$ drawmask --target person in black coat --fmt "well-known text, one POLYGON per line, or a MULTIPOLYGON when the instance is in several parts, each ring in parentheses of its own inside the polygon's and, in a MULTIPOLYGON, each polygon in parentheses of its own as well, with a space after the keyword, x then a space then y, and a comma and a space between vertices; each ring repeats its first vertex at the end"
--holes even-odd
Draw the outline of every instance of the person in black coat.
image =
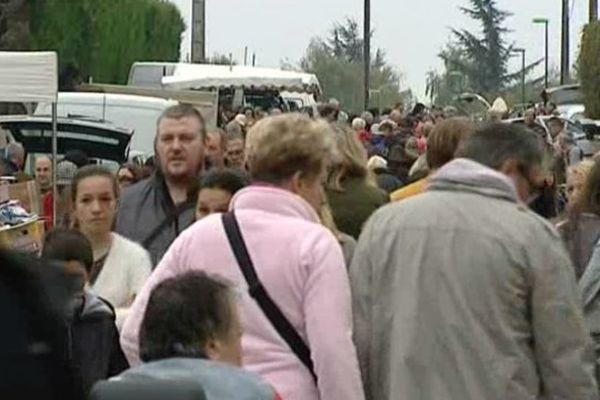
POLYGON ((53 230, 46 236, 43 249, 42 258, 62 263, 65 274, 70 280, 71 303, 66 313, 67 339, 67 349, 69 358, 76 370, 84 392, 88 394, 95 382, 115 376, 128 369, 129 365, 120 347, 119 336, 115 323, 115 311, 111 304, 105 300, 85 290, 84 287, 93 266, 93 253, 90 243, 80 232, 73 230, 53 230))
POLYGON ((68 300, 63 277, 57 270, 30 257, 0 249, 0 312, 2 316, 2 329, 0 329, 0 400, 11 400, 41 399, 50 400, 83 400, 83 395, 75 377, 74 370, 65 356, 65 328, 63 322, 63 312, 68 300))

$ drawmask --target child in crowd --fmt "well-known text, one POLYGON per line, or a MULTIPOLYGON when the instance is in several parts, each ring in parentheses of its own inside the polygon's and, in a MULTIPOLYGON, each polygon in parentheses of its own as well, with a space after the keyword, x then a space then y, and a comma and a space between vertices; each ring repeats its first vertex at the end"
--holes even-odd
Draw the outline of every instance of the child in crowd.
POLYGON ((67 347, 70 360, 74 365, 85 392, 87 394, 95 382, 117 375, 129 367, 119 343, 119 336, 115 323, 115 313, 113 307, 106 301, 86 290, 88 280, 93 264, 93 254, 91 245, 84 235, 74 230, 55 230, 48 233, 45 239, 42 254, 43 259, 61 263, 65 274, 70 278, 72 295, 72 302, 67 314, 68 342, 67 347))

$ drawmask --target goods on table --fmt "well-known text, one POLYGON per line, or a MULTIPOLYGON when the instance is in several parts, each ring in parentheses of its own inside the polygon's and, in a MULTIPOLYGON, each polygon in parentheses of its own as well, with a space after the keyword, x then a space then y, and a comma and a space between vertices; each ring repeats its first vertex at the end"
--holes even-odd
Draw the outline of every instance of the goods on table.
POLYGON ((27 211, 19 200, 7 200, 6 189, 8 187, 8 193, 11 194, 10 185, 0 185, 0 190, 2 197, 0 204, 0 247, 10 248, 16 250, 24 251, 34 253, 40 250, 42 243, 44 231, 43 221, 40 221, 38 215, 27 211))

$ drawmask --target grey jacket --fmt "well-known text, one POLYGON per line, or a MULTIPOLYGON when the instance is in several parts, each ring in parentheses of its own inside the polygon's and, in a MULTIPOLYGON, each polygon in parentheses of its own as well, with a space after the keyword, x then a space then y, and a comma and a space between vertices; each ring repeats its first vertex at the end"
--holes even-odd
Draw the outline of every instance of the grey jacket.
POLYGON ((193 223, 195 218, 195 197, 180 208, 186 209, 176 217, 171 218, 156 237, 149 243, 144 243, 157 227, 166 221, 169 217, 177 212, 163 178, 159 174, 154 176, 135 185, 125 190, 120 200, 116 224, 116 232, 129 239, 142 244, 151 255, 153 265, 156 266, 164 254, 178 235, 193 223))
POLYGON ((371 218, 361 236, 350 272, 355 320, 355 339, 368 399, 470 400, 597 399, 598 393, 594 377, 593 354, 582 316, 580 296, 575 282, 572 265, 556 230, 521 204, 511 181, 505 176, 470 160, 458 159, 448 164, 433 177, 426 193, 382 209, 371 218))
POLYGON ((561 235, 565 243, 574 265, 577 280, 580 280, 591 258, 594 248, 600 237, 600 217, 594 214, 588 213, 584 213, 574 216, 558 224, 557 228, 561 235))
POLYGON ((198 385, 204 390, 207 400, 273 400, 279 398, 272 387, 265 383, 256 375, 247 371, 216 362, 207 360, 187 358, 172 358, 143 364, 122 373, 117 379, 121 380, 150 379, 169 380, 194 383, 198 385))
POLYGON ((584 315, 589 332, 594 342, 596 357, 596 361, 597 367, 600 367, 600 241, 594 246, 591 258, 584 273, 579 282, 579 286, 583 297, 584 315))

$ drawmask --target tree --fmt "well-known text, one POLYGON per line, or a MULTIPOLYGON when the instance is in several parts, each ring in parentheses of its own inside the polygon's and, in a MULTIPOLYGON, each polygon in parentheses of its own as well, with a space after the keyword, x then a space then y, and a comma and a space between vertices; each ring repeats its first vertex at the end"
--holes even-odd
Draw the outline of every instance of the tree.
POLYGON ((597 61, 600 60, 600 22, 595 21, 587 25, 584 29, 578 61, 578 73, 581 84, 581 89, 583 93, 586 112, 586 116, 593 119, 600 119, 600 63, 597 61))
POLYGON ((179 51, 181 36, 185 26, 178 9, 173 4, 160 0, 72 0, 67 7, 63 0, 51 0, 35 1, 31 0, 35 3, 31 13, 31 29, 30 48, 36 50, 54 50, 58 52, 61 71, 68 66, 76 68, 83 77, 92 77, 96 81, 110 83, 126 83, 130 66, 134 61, 175 61, 179 59, 179 51))
MULTIPOLYGON (((476 34, 464 29, 452 29, 452 38, 445 48, 440 52, 439 57, 444 61, 444 72, 429 76, 430 85, 435 94, 433 97, 438 104, 447 104, 459 93, 465 91, 475 92, 491 99, 504 94, 508 91, 512 93, 512 89, 516 84, 520 89, 522 74, 521 70, 509 73, 508 64, 511 57, 515 55, 514 50, 514 44, 506 42, 505 35, 510 31, 503 25, 511 13, 498 9, 496 0, 468 0, 471 7, 460 7, 462 12, 480 23, 481 27, 480 33, 476 34)), ((525 67, 526 76, 544 60, 541 59, 525 67)), ((535 87, 536 80, 527 84, 535 87)))
POLYGON ((220 65, 236 65, 235 61, 234 61, 228 56, 224 54, 214 53, 212 57, 209 57, 206 61, 207 64, 220 65))
MULTIPOLYGON (((352 19, 348 19, 342 24, 336 23, 330 33, 330 38, 313 38, 300 64, 302 70, 316 74, 320 81, 326 98, 334 97, 340 101, 344 108, 353 112, 362 111, 364 94, 362 89, 364 80, 363 71, 363 42, 358 23, 352 19)), ((400 92, 400 75, 392 66, 387 63, 384 51, 378 48, 371 62, 371 80, 370 85, 373 90, 372 104, 378 106, 386 106, 402 100, 400 92)))
POLYGON ((29 14, 29 7, 30 5, 28 0, 7 0, 5 1, 0 1, 0 50, 25 50, 28 48, 29 26, 28 20, 29 14))

